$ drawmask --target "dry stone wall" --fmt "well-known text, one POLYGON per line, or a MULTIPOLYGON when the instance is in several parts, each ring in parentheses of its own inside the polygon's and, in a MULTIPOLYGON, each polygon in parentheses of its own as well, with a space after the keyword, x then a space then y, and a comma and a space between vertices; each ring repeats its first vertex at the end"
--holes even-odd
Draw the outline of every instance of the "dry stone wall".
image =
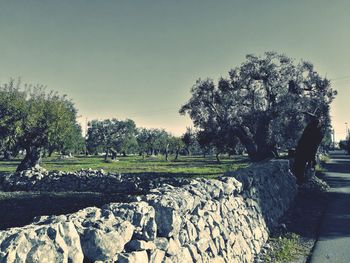
POLYGON ((127 194, 140 193, 148 191, 166 183, 179 185, 183 184, 185 179, 173 180, 173 178, 162 178, 155 174, 140 175, 128 174, 107 173, 103 170, 94 170, 90 169, 73 172, 53 171, 48 171, 40 167, 36 167, 28 170, 6 175, 1 178, 0 185, 3 191, 44 191, 48 192, 57 191, 93 192, 114 193, 123 193, 127 194))
POLYGON ((268 238, 269 233, 292 202, 297 192, 295 180, 289 170, 288 161, 272 161, 254 165, 236 172, 227 174, 217 180, 195 179, 180 187, 167 185, 151 190, 148 194, 136 197, 129 203, 115 203, 107 204, 101 208, 89 207, 72 214, 57 216, 46 216, 38 218, 30 225, 20 228, 14 228, 0 232, 0 262, 140 262, 144 263, 179 262, 252 262, 254 258, 268 238))

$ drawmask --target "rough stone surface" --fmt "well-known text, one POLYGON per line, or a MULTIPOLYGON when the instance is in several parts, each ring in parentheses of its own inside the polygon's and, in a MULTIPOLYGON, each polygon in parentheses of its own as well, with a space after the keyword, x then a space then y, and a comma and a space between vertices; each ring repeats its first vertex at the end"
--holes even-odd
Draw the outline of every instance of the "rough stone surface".
POLYGON ((118 258, 117 263, 140 263, 142 262, 147 263, 149 262, 148 257, 148 255, 146 251, 134 251, 136 252, 127 253, 123 253, 118 256, 118 258))
POLYGON ((162 263, 164 258, 165 258, 165 252, 162 250, 157 249, 153 251, 152 251, 150 255, 149 262, 152 263, 162 263))
MULTIPOLYGON (((289 207, 297 192, 296 182, 289 170, 288 161, 279 160, 255 164, 245 169, 226 174, 216 180, 200 179, 189 180, 186 185, 175 180, 157 188, 129 203, 110 203, 101 208, 89 207, 72 214, 57 216, 47 216, 36 218, 33 224, 20 228, 15 228, 0 232, 0 262, 81 262, 85 260, 89 262, 194 262, 252 262, 263 246, 268 238, 269 230, 278 224, 279 219, 289 207)), ((13 179, 17 176, 26 184, 18 183, 25 189, 33 176, 47 181, 39 175, 30 174, 28 181, 22 180, 24 174, 7 177, 5 184, 8 189, 17 184, 13 179)))
POLYGON ((108 173, 103 170, 82 169, 75 172, 48 171, 40 167, 35 167, 28 170, 17 172, 12 174, 8 174, 1 178, 0 187, 3 191, 46 191, 50 192, 59 191, 71 191, 82 192, 87 191, 92 192, 115 193, 123 193, 127 194, 144 193, 152 189, 159 187, 165 183, 173 184, 176 186, 180 186, 188 181, 187 179, 175 180, 171 178, 163 178, 156 175, 158 174, 150 175, 120 174, 112 173, 108 173))
POLYGON ((90 169, 86 170, 82 170, 75 172, 47 171, 42 168, 38 167, 5 176, 2 183, 2 187, 4 191, 78 191, 107 192, 129 193, 136 192, 139 188, 139 178, 132 176, 122 176, 119 174, 107 173, 102 170, 94 170, 90 169))
POLYGON ((0 242, 1 246, 0 257, 0 262, 59 262, 83 262, 84 256, 82 250, 79 236, 72 222, 64 222, 43 225, 31 225, 21 228, 15 228, 5 231, 0 231, 0 242))
POLYGON ((152 240, 156 237, 157 231, 157 225, 155 219, 155 212, 154 208, 147 203, 142 201, 135 203, 112 203, 104 206, 102 209, 105 213, 112 212, 115 216, 123 219, 132 223, 135 227, 134 238, 144 240, 152 240))

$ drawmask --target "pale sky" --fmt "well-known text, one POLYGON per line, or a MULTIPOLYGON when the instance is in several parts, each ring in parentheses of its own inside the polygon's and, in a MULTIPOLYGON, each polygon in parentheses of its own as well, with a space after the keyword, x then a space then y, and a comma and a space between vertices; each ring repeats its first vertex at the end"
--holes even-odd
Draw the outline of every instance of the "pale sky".
POLYGON ((229 69, 240 65, 248 53, 261 54, 266 51, 278 51, 298 60, 303 59, 312 62, 319 73, 333 80, 333 86, 339 93, 332 107, 332 117, 337 140, 345 137, 345 122, 350 123, 350 90, 350 1, 308 0, 291 1, 283 0, 244 0, 240 1, 186 0, 99 0, 58 0, 36 0, 10 1, 0 0, 0 82, 4 83, 12 77, 21 77, 24 82, 46 84, 48 88, 69 96, 75 102, 81 116, 80 121, 84 124, 86 119, 103 118, 133 119, 138 126, 164 128, 179 136, 191 123, 190 119, 179 115, 178 110, 190 97, 190 89, 196 79, 210 77, 216 80, 221 76, 226 76, 229 69))

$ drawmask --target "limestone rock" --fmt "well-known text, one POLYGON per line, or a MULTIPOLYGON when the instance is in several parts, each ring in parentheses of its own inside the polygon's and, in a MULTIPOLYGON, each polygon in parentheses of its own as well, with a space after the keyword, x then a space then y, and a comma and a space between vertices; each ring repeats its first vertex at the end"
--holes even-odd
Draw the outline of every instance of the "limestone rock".
POLYGON ((254 164, 245 169, 227 173, 218 179, 212 180, 202 178, 194 179, 156 178, 146 179, 141 176, 131 178, 127 175, 118 175, 90 169, 76 172, 50 172, 38 169, 34 169, 5 176, 2 185, 5 190, 17 189, 28 190, 62 189, 70 190, 95 188, 101 191, 132 191, 157 187, 145 195, 132 198, 133 202, 108 204, 100 208, 90 207, 68 215, 37 217, 33 224, 20 228, 13 228, 0 232, 0 262, 80 262, 84 260, 94 262, 150 262, 154 263, 199 262, 251 262, 261 249, 268 237, 269 231, 277 224, 279 219, 290 205, 297 192, 296 181, 289 169, 289 163, 278 160, 254 164))
POLYGON ((180 240, 175 240, 171 238, 170 237, 169 242, 168 248, 166 252, 169 255, 176 255, 181 249, 181 245, 179 241, 180 240))
POLYGON ((114 225, 113 228, 105 226, 104 229, 95 228, 91 227, 85 229, 81 237, 81 243, 84 254, 88 259, 92 261, 101 260, 106 260, 114 257, 118 253, 122 252, 126 243, 129 242, 133 234, 134 227, 126 220, 119 225, 114 225))
POLYGON ((148 250, 152 250, 156 249, 156 245, 152 242, 151 241, 137 240, 131 240, 130 242, 126 244, 125 249, 129 251, 135 251, 148 250))
POLYGON ((132 223, 135 228, 134 235, 134 239, 153 240, 156 236, 157 230, 157 226, 155 218, 155 211, 153 207, 149 205, 145 202, 134 202, 129 204, 123 203, 112 203, 107 205, 103 207, 102 211, 111 210, 115 216, 128 221, 132 223))
POLYGON ((180 249, 180 250, 177 254, 173 255, 170 257, 169 258, 172 262, 177 263, 190 263, 194 262, 192 258, 192 256, 188 248, 186 247, 184 247, 180 249))
POLYGON ((74 226, 71 222, 70 222, 40 226, 31 225, 23 229, 17 228, 6 231, 0 232, 1 251, 0 254, 0 262, 35 262, 39 263, 54 262, 83 262, 83 253, 80 245, 79 236, 74 226))
POLYGON ((169 246, 169 242, 167 238, 162 237, 158 237, 153 240, 153 241, 157 248, 161 250, 165 251, 167 250, 169 246))
POLYGON ((138 252, 124 253, 118 255, 118 258, 117 263, 147 263, 149 262, 148 255, 146 251, 136 251, 138 252))
POLYGON ((162 250, 157 249, 153 251, 150 254, 150 256, 149 263, 162 263, 164 258, 165 258, 165 252, 162 250))

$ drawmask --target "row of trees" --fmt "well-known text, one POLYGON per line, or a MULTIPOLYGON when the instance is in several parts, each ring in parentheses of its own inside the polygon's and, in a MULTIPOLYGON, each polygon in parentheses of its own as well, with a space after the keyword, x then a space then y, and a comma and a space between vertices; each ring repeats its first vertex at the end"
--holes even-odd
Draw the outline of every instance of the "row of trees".
POLYGON ((220 161, 219 154, 229 153, 230 155, 235 154, 242 153, 244 149, 238 140, 234 140, 226 145, 222 142, 229 138, 220 137, 216 138, 211 134, 199 131, 195 131, 190 128, 180 137, 174 136, 162 129, 155 129, 137 128, 134 121, 129 119, 126 120, 109 119, 105 120, 94 120, 89 122, 86 143, 87 154, 93 155, 103 152, 106 160, 109 156, 114 160, 119 153, 125 156, 128 154, 138 154, 141 156, 149 155, 147 156, 162 154, 167 162, 169 154, 174 154, 174 160, 177 160, 180 153, 187 155, 200 155, 215 154, 218 161, 220 161))
POLYGON ((51 155, 55 150, 64 153, 86 151, 88 154, 105 153, 105 158, 116 158, 117 154, 137 153, 143 155, 164 154, 167 161, 169 153, 174 153, 176 159, 181 151, 187 154, 216 154, 218 159, 220 153, 234 154, 246 151, 254 162, 278 155, 278 150, 294 148, 307 122, 308 113, 317 118, 326 143, 330 143, 330 122, 329 107, 337 92, 331 88, 330 81, 317 73, 311 63, 303 61, 297 63, 289 57, 273 52, 267 52, 262 56, 246 55, 246 61, 238 67, 231 69, 227 77, 221 77, 217 83, 210 79, 198 79, 191 90, 192 95, 188 102, 180 108, 180 113, 190 115, 196 131, 190 129, 181 137, 175 137, 161 129, 151 129, 137 128, 134 121, 112 119, 102 120, 94 120, 89 123, 86 139, 82 135, 81 128, 77 122, 77 111, 71 100, 54 92, 47 92, 43 86, 21 85, 20 81, 12 81, 0 87, 0 150, 7 159, 21 151, 25 151, 25 157, 19 166, 18 171, 37 165, 43 154, 51 155))
POLYGON ((177 159, 180 152, 183 148, 184 144, 182 138, 174 136, 162 129, 153 129, 137 128, 135 122, 129 119, 125 120, 109 119, 105 120, 94 120, 90 122, 89 121, 86 142, 86 149, 88 154, 96 154, 104 151, 106 160, 109 156, 113 159, 115 159, 118 153, 124 155, 137 153, 141 156, 150 155, 164 154, 167 161, 170 153, 175 153, 175 159, 177 159))
POLYGON ((115 119, 95 120, 89 122, 86 138, 83 137, 81 128, 77 121, 77 111, 73 103, 65 96, 60 96, 56 93, 46 91, 45 87, 38 85, 22 85, 20 81, 12 80, 8 83, 0 86, 0 151, 4 159, 9 159, 22 152, 26 155, 17 170, 23 170, 39 164, 43 155, 51 156, 53 152, 58 152, 64 155, 75 153, 97 154, 103 152, 106 160, 109 156, 114 160, 117 155, 138 154, 142 156, 163 154, 167 161, 170 154, 174 154, 174 160, 177 160, 180 153, 189 155, 194 154, 216 154, 218 159, 219 153, 234 153, 237 149, 238 142, 234 140, 227 145, 222 145, 223 137, 217 138, 212 134, 201 131, 196 132, 189 128, 183 136, 178 137, 174 136, 162 129, 154 129, 138 128, 133 120, 119 120, 115 119))

